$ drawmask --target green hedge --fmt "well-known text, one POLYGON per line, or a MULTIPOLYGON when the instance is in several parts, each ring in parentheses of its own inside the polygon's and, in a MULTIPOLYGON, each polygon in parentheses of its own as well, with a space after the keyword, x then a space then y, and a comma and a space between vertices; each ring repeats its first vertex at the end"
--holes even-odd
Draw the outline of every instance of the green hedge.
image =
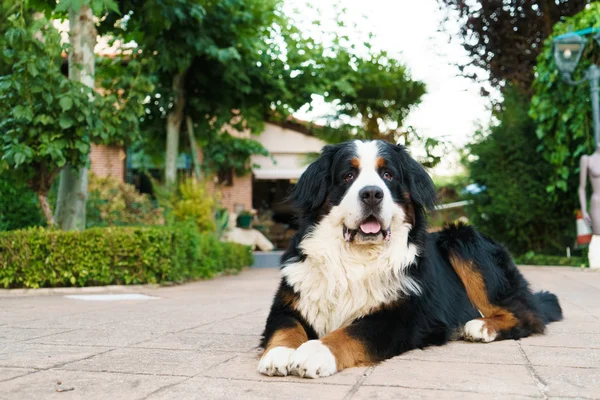
POLYGON ((560 256, 548 255, 543 255, 539 254, 531 255, 527 254, 519 257, 515 257, 515 263, 519 265, 553 266, 563 266, 582 267, 586 268, 589 267, 587 256, 574 256, 569 258, 560 256))
POLYGON ((199 234, 196 230, 187 228, 143 227, 113 227, 109 228, 94 228, 79 232, 68 232, 38 228, 6 232, 0 232, 0 287, 27 287, 31 288, 46 287, 83 286, 180 282, 187 280, 209 278, 217 274, 236 272, 253 263, 252 253, 248 247, 236 244, 220 242, 213 234, 199 234))

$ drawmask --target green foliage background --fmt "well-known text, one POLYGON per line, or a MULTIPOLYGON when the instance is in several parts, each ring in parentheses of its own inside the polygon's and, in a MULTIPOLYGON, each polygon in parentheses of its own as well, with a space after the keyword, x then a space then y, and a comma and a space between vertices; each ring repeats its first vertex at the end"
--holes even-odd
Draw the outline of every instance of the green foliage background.
POLYGON ((576 207, 577 196, 573 193, 556 192, 556 202, 550 201, 546 188, 548 178, 553 172, 553 166, 549 164, 541 153, 534 151, 539 143, 536 133, 536 124, 527 115, 528 99, 514 89, 510 88, 504 91, 504 101, 501 108, 496 114, 499 124, 490 128, 489 133, 480 133, 478 141, 469 146, 470 153, 478 158, 468 164, 471 179, 476 183, 486 187, 484 191, 471 197, 474 203, 470 210, 471 221, 483 232, 508 246, 510 250, 516 254, 523 254, 530 251, 554 254, 564 254, 565 246, 572 246, 575 235, 574 228, 574 211, 576 207))
MULTIPOLYGON (((589 83, 572 86, 564 82, 561 78, 553 58, 553 39, 560 34, 591 27, 600 28, 600 3, 594 1, 583 11, 556 24, 552 35, 545 40, 543 50, 538 57, 533 86, 534 94, 531 101, 530 115, 537 125, 536 133, 541 142, 534 147, 552 167, 550 173, 542 178, 550 195, 549 200, 558 201, 558 191, 567 192, 576 197, 577 176, 580 156, 593 152, 594 145, 589 83)), ((573 75, 573 79, 580 79, 591 64, 600 62, 600 46, 588 35, 588 41, 578 66, 573 75)))
POLYGON ((12 177, 7 174, 0 175, 0 231, 5 231, 37 226, 45 226, 45 221, 42 213, 35 193, 23 183, 12 177))
POLYGON ((86 228, 114 226, 147 226, 164 224, 163 209, 155 205, 147 194, 140 194, 133 185, 125 183, 114 177, 99 177, 90 172, 88 184, 88 199, 86 205, 86 228))
POLYGON ((76 169, 87 164, 91 143, 127 144, 139 137, 139 120, 144 111, 144 99, 152 89, 152 84, 141 71, 148 64, 146 60, 137 61, 139 53, 128 55, 129 61, 126 66, 119 57, 102 63, 97 76, 103 93, 96 92, 82 84, 68 79, 62 72, 64 52, 69 52, 69 45, 61 43, 61 36, 49 20, 40 15, 35 16, 25 1, 8 1, 0 6, 0 49, 0 132, 0 173, 18 174, 37 193, 47 193, 60 169, 68 163, 76 169))

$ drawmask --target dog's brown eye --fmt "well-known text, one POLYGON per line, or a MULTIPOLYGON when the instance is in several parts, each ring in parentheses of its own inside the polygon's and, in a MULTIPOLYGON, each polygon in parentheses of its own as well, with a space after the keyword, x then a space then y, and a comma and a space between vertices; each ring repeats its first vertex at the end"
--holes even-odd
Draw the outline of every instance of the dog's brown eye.
POLYGON ((390 181, 394 178, 393 177, 390 172, 386 172, 383 174, 383 178, 389 181, 390 181))
POLYGON ((345 177, 345 181, 348 182, 352 181, 354 178, 354 174, 352 173, 347 173, 345 177))

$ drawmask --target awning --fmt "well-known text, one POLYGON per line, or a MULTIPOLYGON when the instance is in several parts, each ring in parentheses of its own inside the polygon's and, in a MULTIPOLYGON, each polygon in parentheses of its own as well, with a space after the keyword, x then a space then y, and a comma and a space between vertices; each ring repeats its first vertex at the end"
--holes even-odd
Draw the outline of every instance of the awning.
POLYGON ((256 179, 263 180, 290 179, 298 180, 308 166, 310 160, 307 159, 307 154, 299 153, 272 153, 267 157, 258 155, 252 156, 252 162, 254 166, 252 171, 256 179))
POLYGON ((256 179, 263 180, 279 180, 277 179, 295 180, 299 179, 305 169, 304 168, 298 169, 279 169, 275 167, 273 168, 257 168, 253 169, 253 173, 256 179))

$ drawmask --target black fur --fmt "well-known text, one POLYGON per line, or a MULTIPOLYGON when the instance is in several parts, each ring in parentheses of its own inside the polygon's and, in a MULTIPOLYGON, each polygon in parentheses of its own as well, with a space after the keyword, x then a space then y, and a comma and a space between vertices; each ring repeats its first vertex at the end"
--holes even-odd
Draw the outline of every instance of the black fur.
MULTIPOLYGON (((385 167, 397 178, 387 183, 395 202, 414 212, 413 224, 408 240, 419 247, 419 254, 408 273, 422 287, 421 295, 402 296, 395 302, 355 321, 345 328, 348 334, 361 341, 373 361, 381 361, 412 349, 447 343, 469 320, 480 318, 479 311, 471 304, 464 286, 450 263, 449 254, 453 254, 464 260, 469 260, 483 279, 489 300, 494 305, 510 311, 520 322, 512 328, 499 333, 498 339, 518 339, 534 333, 542 333, 546 323, 562 319, 562 312, 556 296, 547 292, 532 294, 528 284, 515 265, 505 248, 466 225, 452 225, 437 233, 427 233, 427 210, 435 205, 435 189, 430 177, 419 163, 410 157, 405 148, 378 141, 379 153, 387 162, 385 167)), ((292 261, 301 260, 305 257, 299 246, 307 232, 342 199, 348 188, 342 177, 350 168, 349 163, 353 156, 351 142, 325 148, 320 158, 308 167, 293 191, 292 200, 299 209, 301 227, 281 261, 284 266, 292 261)), ((277 329, 299 323, 304 327, 309 340, 318 338, 314 330, 293 306, 291 299, 299 295, 282 279, 268 318, 261 345, 265 347, 269 339, 277 329)))
POLYGON ((557 296, 549 292, 545 291, 541 291, 534 294, 534 300, 538 303, 538 308, 542 311, 544 318, 544 323, 554 322, 562 319, 562 310, 559 304, 557 296))

